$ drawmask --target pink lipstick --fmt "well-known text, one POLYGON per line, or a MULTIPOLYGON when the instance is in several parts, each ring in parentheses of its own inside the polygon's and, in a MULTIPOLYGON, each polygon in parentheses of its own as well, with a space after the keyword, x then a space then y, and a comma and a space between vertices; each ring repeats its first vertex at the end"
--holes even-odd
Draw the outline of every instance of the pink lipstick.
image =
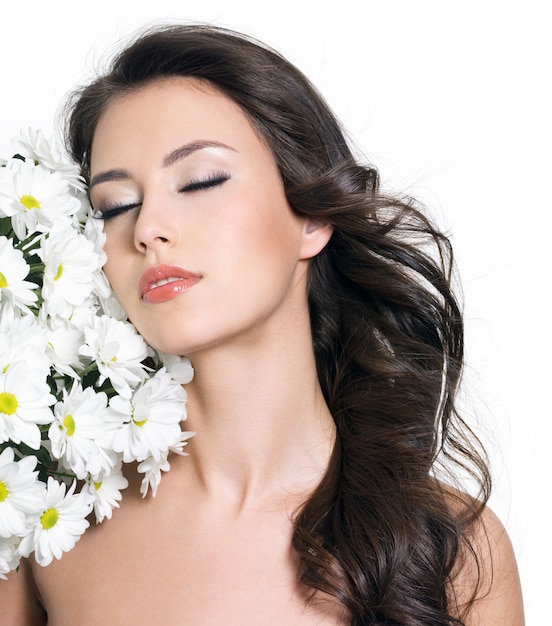
POLYGON ((199 282, 202 277, 179 266, 167 265, 157 265, 144 271, 139 281, 139 290, 143 301, 151 304, 161 303, 175 298, 199 282))

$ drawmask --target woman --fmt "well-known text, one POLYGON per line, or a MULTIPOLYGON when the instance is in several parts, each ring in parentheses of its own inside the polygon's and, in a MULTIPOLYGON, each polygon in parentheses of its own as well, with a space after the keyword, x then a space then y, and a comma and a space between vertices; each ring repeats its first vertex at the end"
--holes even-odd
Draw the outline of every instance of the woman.
POLYGON ((72 153, 87 179, 95 217, 104 221, 107 277, 132 322, 151 345, 162 351, 191 357, 195 378, 187 387, 189 428, 197 433, 189 446, 190 456, 175 458, 154 499, 141 500, 136 479, 112 520, 88 531, 73 550, 45 569, 27 561, 2 589, 6 624, 343 624, 366 625, 523 624, 522 605, 514 557, 505 531, 485 505, 491 484, 480 445, 454 409, 462 365, 462 320, 452 289, 450 244, 410 202, 381 195, 375 170, 357 163, 334 116, 302 74, 275 52, 238 34, 205 26, 174 26, 146 32, 116 58, 109 73, 78 93, 71 106, 68 130, 72 153), (474 498, 451 486, 455 468, 467 473, 479 488, 474 498))

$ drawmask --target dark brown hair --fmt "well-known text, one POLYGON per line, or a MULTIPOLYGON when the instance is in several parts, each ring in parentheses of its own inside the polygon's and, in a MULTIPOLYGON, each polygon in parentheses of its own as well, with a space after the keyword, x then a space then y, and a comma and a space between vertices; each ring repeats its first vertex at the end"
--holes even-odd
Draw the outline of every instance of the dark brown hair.
POLYGON ((241 34, 211 26, 177 25, 153 29, 141 34, 117 56, 106 74, 76 93, 70 104, 67 132, 72 154, 88 178, 91 143, 99 117, 112 99, 152 81, 173 76, 195 77, 212 85, 242 107, 273 152, 284 183, 289 204, 298 214, 331 223, 335 230, 326 248, 310 263, 308 291, 313 340, 320 383, 337 427, 337 442, 324 480, 296 515, 293 543, 300 557, 300 577, 316 599, 321 591, 343 605, 352 625, 399 625, 420 626, 461 624, 450 589, 461 553, 476 557, 467 537, 489 496, 490 478, 478 441, 456 412, 455 399, 463 362, 463 326, 460 308, 451 288, 452 253, 449 241, 408 198, 392 198, 380 193, 376 169, 357 162, 334 115, 308 80, 277 52, 241 34), (475 498, 451 496, 454 492, 437 480, 437 464, 468 472, 479 488, 475 498))

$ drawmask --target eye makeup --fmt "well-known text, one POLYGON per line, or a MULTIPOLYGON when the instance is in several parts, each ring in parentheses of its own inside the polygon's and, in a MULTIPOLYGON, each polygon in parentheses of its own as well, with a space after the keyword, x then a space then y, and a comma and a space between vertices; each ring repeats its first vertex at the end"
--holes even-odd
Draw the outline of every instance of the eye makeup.
MULTIPOLYGON (((229 173, 221 171, 217 171, 207 175, 189 179, 185 184, 178 188, 178 193, 190 193, 209 190, 221 185, 232 177, 229 173)), ((93 217, 96 219, 101 219, 107 221, 141 206, 141 202, 128 202, 122 201, 112 203, 108 202, 103 205, 99 203, 100 208, 94 212, 93 217)))
POLYGON ((231 178, 230 174, 225 172, 214 172, 204 177, 191 178, 186 184, 179 188, 179 193, 192 192, 202 190, 206 190, 222 184, 231 178))

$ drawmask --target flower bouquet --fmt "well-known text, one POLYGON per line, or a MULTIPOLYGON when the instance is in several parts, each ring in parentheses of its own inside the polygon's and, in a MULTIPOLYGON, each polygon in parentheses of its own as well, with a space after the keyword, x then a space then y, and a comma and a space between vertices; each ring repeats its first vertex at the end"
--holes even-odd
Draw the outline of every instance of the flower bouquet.
POLYGON ((163 471, 169 470, 168 456, 171 451, 181 454, 191 433, 182 431, 181 422, 186 419, 186 393, 181 385, 192 379, 192 367, 188 359, 161 354, 149 347, 130 323, 112 293, 102 268, 104 262, 102 221, 93 219, 85 188, 77 166, 68 160, 38 131, 27 131, 15 140, 15 156, 0 162, 0 578, 17 567, 21 558, 32 554, 43 567, 73 547, 94 517, 98 523, 110 517, 128 483, 122 472, 124 463, 135 462, 142 475, 141 495, 155 494, 163 471))

